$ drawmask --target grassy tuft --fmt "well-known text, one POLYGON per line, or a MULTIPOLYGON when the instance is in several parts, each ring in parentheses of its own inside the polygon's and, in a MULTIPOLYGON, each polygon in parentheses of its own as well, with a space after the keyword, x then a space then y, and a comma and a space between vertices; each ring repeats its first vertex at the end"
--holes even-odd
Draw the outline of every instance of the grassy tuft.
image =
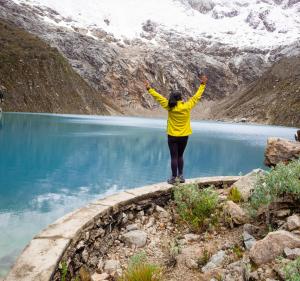
POLYGON ((212 255, 207 249, 204 249, 204 250, 201 257, 198 258, 197 262, 198 266, 200 269, 209 262, 210 259, 212 255))
POLYGON ((123 273, 122 277, 119 278, 118 281, 161 281, 162 279, 162 270, 159 266, 152 264, 148 263, 146 257, 145 253, 142 252, 132 257, 127 270, 123 273))
POLYGON ((211 187, 199 189, 197 185, 193 184, 182 186, 177 187, 174 191, 174 200, 176 204, 177 211, 181 218, 194 229, 197 230, 205 225, 210 223, 209 220, 216 210, 218 205, 218 195, 216 191, 211 187))
POLYGON ((285 280, 288 281, 300 281, 300 257, 299 257, 295 260, 290 262, 283 267, 283 271, 285 276, 285 280))
POLYGON ((238 187, 233 186, 230 190, 228 197, 228 200, 230 200, 236 203, 240 203, 242 201, 242 197, 240 191, 236 188, 238 187))

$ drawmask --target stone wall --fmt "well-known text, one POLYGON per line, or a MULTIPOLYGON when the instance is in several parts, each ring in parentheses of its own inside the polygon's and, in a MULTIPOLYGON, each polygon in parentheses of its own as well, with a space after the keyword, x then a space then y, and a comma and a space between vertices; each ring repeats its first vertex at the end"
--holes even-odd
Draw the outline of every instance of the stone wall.
MULTIPOLYGON (((132 219, 141 212, 151 213, 155 205, 164 206, 171 197, 172 186, 165 183, 160 183, 139 188, 127 190, 119 193, 93 202, 62 217, 35 236, 22 252, 11 270, 5 280, 10 281, 56 281, 60 280, 60 274, 59 265, 61 261, 65 261, 68 265, 69 272, 67 278, 69 280, 76 275, 79 269, 83 266, 90 270, 95 269, 100 258, 103 257, 118 235, 120 229, 128 220, 132 219)), ((229 186, 239 179, 239 177, 231 176, 224 177, 211 177, 188 180, 187 183, 196 183, 201 187, 208 186, 212 184, 219 188, 229 186)))

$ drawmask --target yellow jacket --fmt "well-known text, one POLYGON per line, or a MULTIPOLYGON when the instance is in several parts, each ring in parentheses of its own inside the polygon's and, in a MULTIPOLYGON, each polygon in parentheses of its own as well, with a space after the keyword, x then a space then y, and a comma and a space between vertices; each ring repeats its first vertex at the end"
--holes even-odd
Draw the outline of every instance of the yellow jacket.
POLYGON ((160 104, 164 109, 168 110, 167 134, 173 136, 187 136, 193 133, 190 124, 190 112, 193 107, 197 104, 201 97, 205 89, 205 84, 201 84, 195 95, 186 102, 178 101, 176 106, 170 109, 168 105, 168 99, 167 99, 158 93, 151 87, 148 91, 160 104))

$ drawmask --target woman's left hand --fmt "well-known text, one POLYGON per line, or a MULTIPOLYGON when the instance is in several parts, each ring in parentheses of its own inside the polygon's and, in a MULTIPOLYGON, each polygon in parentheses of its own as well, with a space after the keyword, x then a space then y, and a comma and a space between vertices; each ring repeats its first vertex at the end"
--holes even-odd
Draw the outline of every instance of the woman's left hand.
POLYGON ((151 88, 151 87, 148 81, 144 80, 144 84, 147 90, 151 88))

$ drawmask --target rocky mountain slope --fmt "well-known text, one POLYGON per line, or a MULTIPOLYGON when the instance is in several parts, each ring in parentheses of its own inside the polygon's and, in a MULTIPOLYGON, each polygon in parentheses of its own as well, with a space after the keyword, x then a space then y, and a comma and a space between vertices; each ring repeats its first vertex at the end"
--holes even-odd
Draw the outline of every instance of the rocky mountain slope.
POLYGON ((131 115, 154 115, 158 110, 157 105, 144 89, 143 80, 147 78, 162 94, 167 95, 174 89, 180 89, 186 97, 194 93, 199 83, 197 77, 204 72, 209 76, 210 82, 204 97, 207 102, 220 100, 243 89, 258 78, 275 62, 284 57, 300 54, 299 32, 300 24, 298 15, 300 7, 299 1, 285 0, 250 1, 246 0, 233 2, 222 0, 184 0, 146 1, 141 3, 135 0, 127 2, 116 0, 106 0, 100 1, 88 0, 84 6, 80 0, 69 1, 49 0, 1 0, 0 17, 11 21, 38 36, 57 49, 66 57, 73 67, 85 80, 125 113, 131 115))
POLYGON ((72 68, 64 57, 58 52, 56 48, 52 48, 36 37, 10 23, 4 21, 0 21, 0 84, 7 88, 7 94, 5 98, 4 109, 6 111, 54 112, 59 113, 86 113, 109 114, 108 108, 103 101, 101 95, 86 83, 72 68))
POLYGON ((252 83, 242 91, 226 98, 220 103, 216 103, 211 109, 209 117, 213 119, 238 120, 244 118, 248 121, 282 125, 300 127, 300 56, 297 57, 285 58, 276 63, 256 81, 252 83))

